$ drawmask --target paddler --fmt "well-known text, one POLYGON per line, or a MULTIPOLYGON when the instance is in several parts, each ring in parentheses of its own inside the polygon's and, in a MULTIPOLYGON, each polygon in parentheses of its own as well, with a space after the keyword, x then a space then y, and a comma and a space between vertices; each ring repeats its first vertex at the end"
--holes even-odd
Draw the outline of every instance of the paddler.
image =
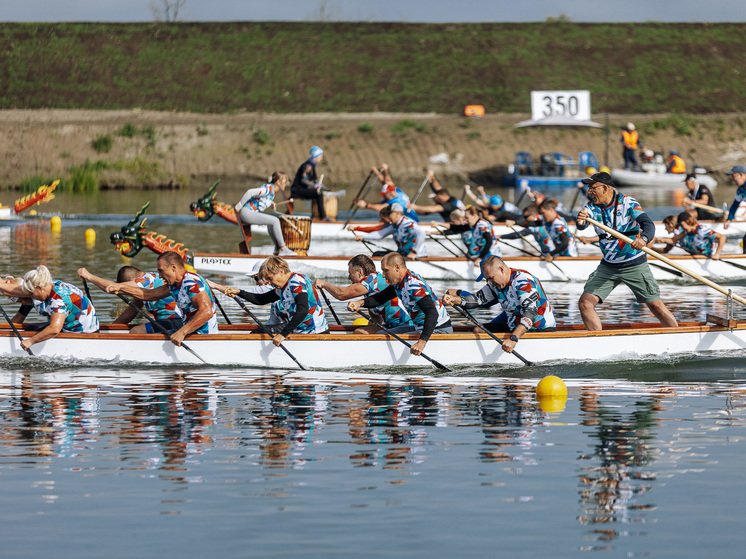
POLYGON ((33 345, 55 337, 61 332, 88 333, 98 332, 99 324, 93 304, 80 289, 73 285, 59 280, 54 280, 46 266, 42 265, 24 274, 21 287, 30 296, 18 298, 22 305, 12 322, 23 323, 29 312, 33 307, 42 316, 49 319, 48 323, 31 338, 26 338, 21 342, 21 346, 24 350, 28 349, 33 345))
POLYGON ((632 244, 621 242, 597 227, 596 231, 603 257, 597 269, 589 276, 578 304, 585 326, 590 330, 602 330, 602 324, 595 309, 620 282, 627 285, 633 292, 638 302, 645 303, 664 327, 677 327, 677 321, 661 300, 659 287, 650 270, 645 252, 641 250, 655 236, 655 225, 639 203, 633 198, 617 191, 609 174, 601 171, 582 180, 588 186, 589 203, 578 213, 576 222, 578 231, 588 227, 586 218, 590 217, 634 239, 632 244))
POLYGON ((367 239, 374 240, 382 239, 390 235, 392 235, 397 246, 397 251, 403 256, 411 260, 422 257, 427 256, 425 244, 425 232, 418 224, 404 215, 404 208, 398 204, 393 204, 391 207, 387 225, 380 229, 371 232, 365 237, 356 234, 355 239, 359 241, 363 241, 367 239))
POLYGON ((291 188, 291 193, 294 198, 312 200, 316 205, 320 221, 331 221, 326 215, 322 192, 323 186, 317 174, 317 167, 322 161, 324 156, 324 152, 322 148, 314 145, 309 150, 309 157, 299 167, 294 178, 291 188))
MULTIPOLYGON (((369 256, 360 254, 350 259, 348 263, 348 277, 352 284, 345 286, 339 286, 321 279, 317 279, 314 284, 317 288, 327 290, 332 296, 341 301, 345 301, 357 297, 363 297, 375 294, 387 288, 388 284, 382 273, 376 271, 375 263, 369 256)), ((373 334, 381 331, 381 326, 391 330, 404 326, 412 327, 413 323, 408 313, 401 305, 398 298, 395 297, 370 310, 371 321, 369 325, 357 328, 354 333, 363 334, 373 334)))
POLYGON ((234 288, 225 288, 225 294, 232 297, 237 296, 255 305, 273 304, 275 311, 284 323, 278 332, 273 334, 272 341, 277 347, 292 334, 325 334, 329 332, 329 327, 318 292, 308 276, 290 271, 287 261, 278 256, 271 256, 263 264, 259 273, 274 289, 264 293, 251 293, 245 290, 234 288))
POLYGON ((465 211, 458 208, 451 213, 451 220, 444 224, 433 222, 433 226, 445 234, 452 233, 460 233, 467 250, 467 258, 475 262, 481 262, 491 255, 500 256, 501 252, 493 233, 493 226, 484 216, 481 210, 475 206, 468 206, 465 211))
POLYGON ((432 333, 453 333, 450 317, 442 302, 437 298, 429 285, 416 273, 408 270, 404 257, 399 252, 390 252, 381 260, 381 269, 388 286, 383 290, 359 300, 348 302, 348 309, 353 312, 357 312, 361 307, 370 308, 378 307, 388 301, 398 298, 399 303, 408 313, 412 319, 413 325, 403 325, 391 330, 396 333, 410 333, 419 332, 420 336, 418 341, 411 345, 410 352, 414 355, 421 355, 432 333))
POLYGON ((448 305, 462 305, 467 308, 489 308, 499 303, 503 312, 482 326, 490 331, 510 334, 503 341, 503 349, 509 353, 527 331, 550 331, 556 329, 556 322, 551 304, 538 278, 525 271, 511 268, 501 259, 495 256, 489 256, 482 265, 482 273, 488 284, 474 294, 461 290, 448 290, 443 297, 443 302, 448 305))
POLYGON ((270 208, 275 208, 275 198, 277 191, 284 192, 289 182, 287 174, 277 171, 271 175, 267 182, 258 187, 247 190, 241 199, 235 206, 235 211, 241 222, 251 225, 263 225, 267 227, 267 231, 275 246, 274 254, 284 256, 292 256, 296 254, 286 246, 281 227, 280 218, 264 212, 270 208))
POLYGON ((106 291, 110 293, 125 293, 143 301, 154 301, 172 296, 184 318, 184 324, 174 332, 170 334, 170 340, 179 347, 186 337, 192 333, 203 334, 218 334, 217 312, 214 295, 207 282, 202 276, 196 273, 187 271, 182 256, 173 251, 162 253, 157 259, 157 267, 158 275, 166 282, 159 287, 145 288, 126 283, 114 283, 106 287, 106 291))
MULTIPOLYGON (((77 273, 80 278, 95 285, 105 291, 111 285, 118 283, 126 284, 145 289, 154 289, 167 284, 156 272, 146 272, 134 266, 126 265, 119 269, 116 282, 94 275, 84 267, 78 269, 77 273)), ((157 300, 144 302, 136 299, 132 301, 133 305, 138 308, 145 307, 145 311, 166 331, 170 334, 176 331, 184 325, 183 316, 174 297, 170 295, 157 300)), ((128 324, 137 318, 138 313, 136 309, 129 305, 112 323, 116 324, 128 324)), ((133 334, 160 333, 149 321, 132 327, 129 332, 133 334)))
POLYGON ((726 242, 726 238, 723 234, 715 232, 708 225, 700 224, 694 216, 687 212, 682 212, 677 219, 677 223, 681 230, 672 238, 672 243, 681 247, 688 253, 694 255, 701 255, 715 260, 719 260, 721 251, 726 242))

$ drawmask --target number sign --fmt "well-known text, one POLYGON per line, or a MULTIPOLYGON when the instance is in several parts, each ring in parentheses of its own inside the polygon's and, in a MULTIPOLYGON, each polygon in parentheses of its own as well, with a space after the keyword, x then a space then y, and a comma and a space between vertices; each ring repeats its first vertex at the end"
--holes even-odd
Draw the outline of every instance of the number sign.
POLYGON ((531 91, 532 120, 541 120, 550 117, 562 117, 569 118, 581 121, 588 121, 591 117, 590 92, 586 90, 578 91, 531 91))

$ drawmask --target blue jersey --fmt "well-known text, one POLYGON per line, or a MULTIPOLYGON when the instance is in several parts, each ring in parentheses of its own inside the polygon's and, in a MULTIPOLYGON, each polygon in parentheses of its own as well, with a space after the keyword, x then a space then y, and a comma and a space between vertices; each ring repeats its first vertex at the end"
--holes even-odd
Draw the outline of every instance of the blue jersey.
POLYGON ((293 273, 285 286, 276 290, 280 299, 273 304, 273 310, 285 323, 290 322, 296 312, 297 306, 296 297, 303 293, 307 294, 309 306, 308 312, 301 323, 296 327, 293 333, 306 334, 323 333, 329 330, 329 326, 323 308, 320 303, 318 293, 307 276, 297 273, 293 273))
MULTIPOLYGON (((412 321, 408 313, 400 304, 398 297, 396 297, 383 304, 370 310, 371 316, 377 316, 385 327, 389 328, 393 328, 404 325, 411 325, 412 321)), ((367 295, 372 295, 387 288, 388 284, 381 273, 372 273, 365 277, 361 283, 367 289, 367 295)))
POLYGON ((558 215, 552 222, 544 224, 555 246, 561 245, 564 238, 567 242, 567 248, 562 252, 557 255, 562 256, 578 256, 578 252, 576 242, 569 230, 568 224, 564 218, 558 215))
POLYGON ((430 287, 419 274, 408 270, 406 274, 402 279, 394 288, 399 299, 400 303, 409 314, 416 326, 421 328, 424 325, 425 313, 421 311, 417 304, 419 300, 425 297, 431 297, 438 312, 438 320, 436 328, 449 322, 450 318, 444 306, 436 296, 430 287))
MULTIPOLYGON (((585 209, 593 219, 631 238, 635 238, 641 229, 636 219, 645 213, 640 204, 632 197, 617 192, 611 203, 602 207, 590 202, 585 209)), ((627 243, 609 235, 601 229, 594 226, 599 239, 604 262, 614 265, 627 264, 639 259, 640 263, 645 261, 645 253, 627 243)))
POLYGON ((384 202, 390 206, 394 204, 399 204, 403 209, 405 216, 414 221, 417 222, 419 221, 419 217, 414 210, 408 208, 410 200, 407 194, 402 191, 397 187, 396 194, 397 195, 393 198, 384 202))
POLYGON ((62 330, 64 332, 93 333, 99 331, 99 324, 94 307, 91 302, 81 290, 71 284, 57 280, 53 282, 50 296, 44 300, 33 299, 33 304, 38 313, 45 317, 50 318, 55 314, 61 314, 65 317, 62 330))
POLYGON ((183 315, 183 319, 186 324, 198 311, 198 306, 193 303, 193 299, 199 294, 205 292, 208 296, 211 303, 212 311, 212 316, 202 325, 194 333, 203 334, 211 334, 218 333, 218 326, 216 314, 217 310, 214 296, 205 279, 195 273, 186 271, 180 283, 169 286, 171 295, 175 300, 180 311, 183 315))

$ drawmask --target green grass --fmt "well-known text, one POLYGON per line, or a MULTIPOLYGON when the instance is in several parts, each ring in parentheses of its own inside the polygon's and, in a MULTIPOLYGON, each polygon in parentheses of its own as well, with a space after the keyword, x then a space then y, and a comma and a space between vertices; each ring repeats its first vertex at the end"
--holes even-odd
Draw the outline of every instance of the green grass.
POLYGON ((111 136, 107 134, 108 135, 100 135, 95 138, 91 143, 94 150, 98 153, 107 153, 112 150, 113 144, 113 140, 111 136))
MULTIPOLYGON (((743 110, 746 100, 742 71, 746 40, 746 24, 588 24, 554 21, 522 24, 253 23, 0 24, 0 108, 60 108, 185 110, 201 112, 264 111, 281 112, 398 111, 459 113, 466 103, 483 103, 489 112, 528 112, 531 89, 590 89, 594 112, 641 113, 699 113, 743 110)), ((135 127, 126 124, 118 135, 132 138, 135 127)), ((141 132, 153 148, 156 136, 141 132)))

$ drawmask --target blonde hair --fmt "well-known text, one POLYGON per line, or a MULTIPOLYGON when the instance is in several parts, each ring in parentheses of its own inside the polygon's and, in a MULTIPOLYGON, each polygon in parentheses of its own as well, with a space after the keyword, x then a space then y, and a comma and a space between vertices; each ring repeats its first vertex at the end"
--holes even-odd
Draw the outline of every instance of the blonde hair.
POLYGON ((271 256, 265 260, 260 270, 260 275, 265 278, 269 275, 273 275, 279 273, 289 273, 290 271, 288 263, 282 258, 278 256, 271 256))
POLYGON ((53 279, 50 272, 47 267, 43 265, 39 265, 38 267, 25 273, 23 277, 22 288, 30 293, 36 288, 45 286, 53 283, 53 279))

